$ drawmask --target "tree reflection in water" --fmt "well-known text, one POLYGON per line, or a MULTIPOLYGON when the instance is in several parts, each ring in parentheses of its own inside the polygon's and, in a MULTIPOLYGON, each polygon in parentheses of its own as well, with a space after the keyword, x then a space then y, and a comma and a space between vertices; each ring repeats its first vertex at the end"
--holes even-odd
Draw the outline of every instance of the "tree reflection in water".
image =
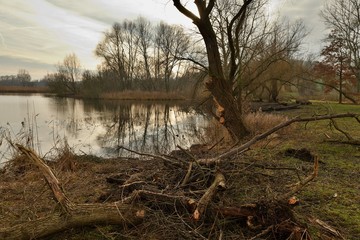
POLYGON ((192 144, 202 142, 203 138, 205 125, 207 122, 207 117, 198 113, 187 107, 182 108, 177 105, 171 105, 167 104, 118 104, 112 110, 114 118, 107 118, 103 123, 107 131, 99 139, 100 145, 110 153, 117 149, 117 155, 122 155, 126 154, 125 150, 118 146, 123 146, 137 151, 155 153, 167 153, 176 148, 176 144, 184 147, 188 147, 192 144))
POLYGON ((126 156, 130 154, 119 146, 123 146, 137 151, 151 153, 168 153, 179 145, 186 148, 193 144, 205 142, 205 129, 208 125, 209 118, 207 115, 197 111, 185 104, 176 103, 150 102, 145 103, 121 101, 87 101, 72 99, 57 99, 55 103, 58 112, 67 117, 65 131, 70 144, 73 139, 86 138, 86 131, 89 135, 89 139, 94 138, 94 142, 87 141, 88 147, 93 149, 92 153, 99 155, 114 156, 126 156), (97 145, 98 149, 94 146, 97 145))
POLYGON ((90 154, 105 157, 111 157, 121 155, 129 155, 126 151, 119 149, 119 145, 139 151, 151 153, 167 153, 172 150, 176 149, 176 144, 186 148, 193 144, 206 142, 208 135, 205 131, 209 129, 209 119, 206 115, 196 111, 186 104, 178 102, 157 102, 137 103, 125 101, 95 101, 67 98, 58 98, 50 96, 36 95, 0 95, 0 108, 4 114, 0 117, 0 165, 11 158, 13 151, 8 141, 20 143, 33 148, 42 156, 56 155, 58 149, 62 149, 64 141, 78 154, 90 154))

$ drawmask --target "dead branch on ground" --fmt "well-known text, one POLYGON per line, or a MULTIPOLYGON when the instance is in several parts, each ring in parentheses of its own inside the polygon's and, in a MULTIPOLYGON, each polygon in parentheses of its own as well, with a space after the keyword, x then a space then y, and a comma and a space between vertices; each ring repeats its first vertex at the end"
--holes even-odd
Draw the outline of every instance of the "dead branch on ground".
POLYGON ((234 155, 243 153, 245 151, 250 147, 259 141, 280 130, 281 129, 286 127, 294 123, 299 122, 307 122, 323 120, 331 120, 339 118, 355 118, 360 124, 359 116, 358 114, 350 113, 346 113, 342 114, 326 115, 302 118, 300 117, 296 117, 282 123, 281 123, 265 132, 257 135, 250 140, 243 144, 235 147, 218 156, 213 158, 199 159, 197 162, 204 165, 213 165, 219 163, 224 160, 234 155))
POLYGON ((46 217, 24 223, 7 228, 0 228, 0 239, 16 240, 21 239, 33 239, 43 237, 72 228, 92 225, 113 224, 127 226, 138 224, 144 218, 145 212, 143 208, 133 205, 121 203, 97 204, 75 204, 71 202, 65 194, 60 185, 60 183, 53 172, 35 152, 27 148, 17 144, 17 148, 29 158, 27 159, 38 167, 52 191, 53 194, 56 201, 61 207, 61 211, 51 213, 46 217))

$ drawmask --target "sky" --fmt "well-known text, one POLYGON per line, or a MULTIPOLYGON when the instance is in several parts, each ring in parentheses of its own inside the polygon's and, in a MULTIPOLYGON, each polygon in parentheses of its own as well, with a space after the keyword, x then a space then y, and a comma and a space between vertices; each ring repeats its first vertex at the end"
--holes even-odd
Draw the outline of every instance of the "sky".
MULTIPOLYGON (((193 25, 191 21, 177 11, 170 0, 78 0, 74 1, 68 0, 0 0, 0 75, 16 75, 19 69, 26 69, 34 79, 40 79, 45 75, 56 71, 55 65, 63 60, 65 56, 74 52, 80 60, 82 66, 86 69, 95 70, 101 59, 96 58, 94 51, 95 47, 102 39, 106 31, 110 29, 113 23, 128 19, 135 19, 140 16, 144 17, 154 22, 165 21, 171 24, 178 24, 190 29, 193 25)), ((270 0, 272 11, 292 21, 302 19, 310 33, 305 42, 303 49, 316 54, 321 48, 325 32, 324 26, 318 14, 326 0, 270 0)))

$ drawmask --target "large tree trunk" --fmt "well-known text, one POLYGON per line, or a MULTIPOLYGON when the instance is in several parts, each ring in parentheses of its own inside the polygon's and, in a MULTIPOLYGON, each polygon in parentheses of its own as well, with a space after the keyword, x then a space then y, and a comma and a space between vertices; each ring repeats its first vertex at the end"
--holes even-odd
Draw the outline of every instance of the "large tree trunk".
POLYGON ((206 48, 209 67, 209 74, 210 78, 206 85, 206 86, 214 98, 215 102, 222 110, 220 113, 219 120, 229 131, 232 136, 235 140, 241 139, 249 133, 245 126, 242 118, 241 105, 241 101, 233 96, 233 92, 232 79, 229 77, 225 77, 223 70, 223 66, 217 41, 217 37, 210 20, 209 15, 214 5, 215 1, 209 1, 208 6, 206 6, 206 1, 195 1, 199 12, 199 18, 183 6, 179 0, 173 0, 174 5, 181 13, 193 20, 193 22, 199 30, 203 38, 206 48))
POLYGON ((216 104, 218 117, 219 122, 225 126, 231 135, 234 140, 241 139, 249 133, 244 123, 242 116, 241 101, 237 101, 232 95, 230 91, 226 91, 223 87, 218 86, 224 82, 218 80, 214 77, 211 77, 211 79, 205 83, 208 89, 212 94, 213 97, 216 104))
POLYGON ((237 140, 242 138, 249 133, 244 124, 242 117, 241 100, 241 95, 237 101, 232 93, 232 83, 231 79, 226 79, 223 70, 222 63, 218 46, 216 34, 213 29, 209 18, 205 18, 200 22, 196 24, 204 40, 206 47, 209 64, 209 71, 210 79, 206 82, 206 86, 213 96, 215 101, 223 111, 221 112, 219 117, 220 121, 229 131, 233 138, 237 140))

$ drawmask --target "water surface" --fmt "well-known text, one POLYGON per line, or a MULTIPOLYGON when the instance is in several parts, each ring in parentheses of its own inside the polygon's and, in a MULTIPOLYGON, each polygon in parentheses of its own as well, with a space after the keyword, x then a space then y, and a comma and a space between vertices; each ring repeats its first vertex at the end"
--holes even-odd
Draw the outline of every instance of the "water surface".
POLYGON ((167 153, 172 150, 178 145, 185 147, 204 141, 204 128, 208 125, 209 117, 194 110, 185 104, 166 102, 156 103, 152 102, 138 103, 123 101, 87 101, 78 99, 49 97, 41 95, 0 95, 0 138, 1 142, 0 151, 0 162, 8 158, 12 150, 7 144, 7 139, 27 145, 33 148, 42 155, 49 154, 56 148, 63 146, 65 140, 76 153, 92 154, 103 157, 125 155, 125 150, 119 147, 123 146, 137 151, 153 153, 167 153))

